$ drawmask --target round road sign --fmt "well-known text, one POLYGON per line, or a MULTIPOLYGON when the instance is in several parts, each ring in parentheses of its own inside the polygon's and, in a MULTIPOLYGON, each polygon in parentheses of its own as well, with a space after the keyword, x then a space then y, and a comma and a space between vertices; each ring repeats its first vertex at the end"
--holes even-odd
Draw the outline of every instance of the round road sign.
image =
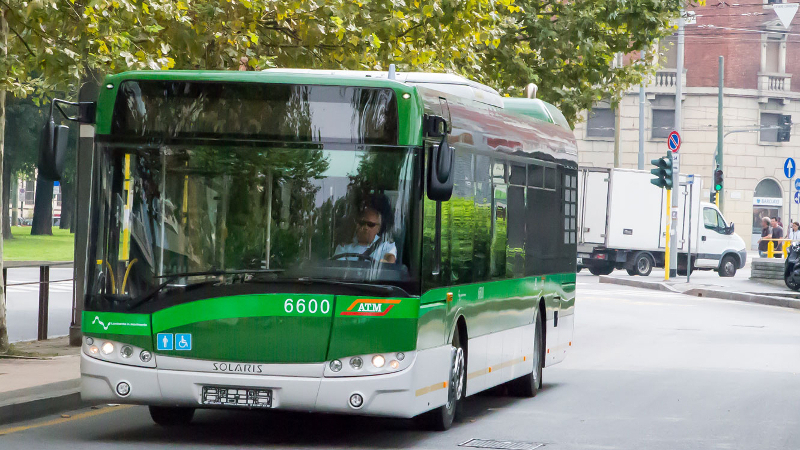
POLYGON ((672 131, 668 137, 668 148, 673 152, 678 152, 681 145, 681 137, 677 131, 672 131))

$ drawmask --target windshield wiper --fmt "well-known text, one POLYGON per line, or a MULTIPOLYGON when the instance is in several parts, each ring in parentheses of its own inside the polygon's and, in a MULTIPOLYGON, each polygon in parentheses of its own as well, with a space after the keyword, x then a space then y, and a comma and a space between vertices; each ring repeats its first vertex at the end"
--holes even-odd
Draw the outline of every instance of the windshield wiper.
POLYGON ((324 278, 306 277, 299 277, 295 279, 295 281, 306 284, 325 284, 351 287, 368 291, 379 294, 386 295, 399 291, 407 296, 403 290, 397 286, 389 285, 365 283, 351 282, 324 278))
MULTIPOLYGON (((177 279, 185 277, 196 276, 215 276, 260 273, 279 273, 284 271, 281 269, 244 269, 240 270, 220 270, 196 272, 191 272, 171 274, 152 277, 158 279, 166 279, 160 284, 148 293, 144 295, 133 303, 129 304, 128 309, 135 309, 155 298, 161 291, 172 283, 177 279)), ((216 283, 219 280, 203 280, 205 281, 183 285, 184 289, 189 289, 216 283)))

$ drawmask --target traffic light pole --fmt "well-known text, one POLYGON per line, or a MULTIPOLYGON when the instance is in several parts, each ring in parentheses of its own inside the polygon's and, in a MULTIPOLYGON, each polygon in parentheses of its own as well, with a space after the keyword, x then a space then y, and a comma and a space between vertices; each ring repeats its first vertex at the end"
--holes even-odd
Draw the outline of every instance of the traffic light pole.
POLYGON ((672 253, 670 245, 671 239, 670 240, 672 229, 670 216, 671 208, 672 190, 667 188, 666 201, 666 210, 667 216, 665 220, 666 225, 665 250, 665 260, 664 264, 665 272, 665 282, 670 279, 671 266, 670 262, 672 253))
MULTIPOLYGON (((724 138, 723 129, 723 99, 724 77, 724 57, 719 55, 719 79, 718 102, 718 129, 717 138, 718 140, 716 156, 716 163, 717 169, 724 171, 723 160, 723 142, 724 138)), ((716 198, 716 205, 723 213, 724 203, 724 184, 718 192, 716 198)))
MULTIPOLYGON (((682 99, 683 91, 682 86, 684 54, 684 15, 685 11, 681 9, 681 14, 678 20, 678 28, 677 57, 675 111, 675 124, 674 129, 679 134, 681 133, 682 99)), ((677 214, 672 214, 673 211, 677 212, 679 205, 679 200, 677 195, 671 197, 671 209, 668 218, 672 223, 669 231, 671 244, 677 248, 677 214)), ((677 277, 678 251, 668 248, 670 265, 669 263, 669 269, 664 271, 672 277, 677 277)), ((680 184, 680 162, 678 158, 676 170, 673 171, 674 187, 680 184)), ((677 151, 675 156, 678 156, 677 151)))

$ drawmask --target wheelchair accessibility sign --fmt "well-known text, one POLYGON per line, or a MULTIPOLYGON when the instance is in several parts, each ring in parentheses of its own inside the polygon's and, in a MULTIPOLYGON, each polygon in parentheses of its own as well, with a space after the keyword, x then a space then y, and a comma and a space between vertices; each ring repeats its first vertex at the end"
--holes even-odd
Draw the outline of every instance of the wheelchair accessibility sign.
POLYGON ((175 350, 182 351, 188 351, 192 349, 192 337, 190 333, 175 333, 175 350))

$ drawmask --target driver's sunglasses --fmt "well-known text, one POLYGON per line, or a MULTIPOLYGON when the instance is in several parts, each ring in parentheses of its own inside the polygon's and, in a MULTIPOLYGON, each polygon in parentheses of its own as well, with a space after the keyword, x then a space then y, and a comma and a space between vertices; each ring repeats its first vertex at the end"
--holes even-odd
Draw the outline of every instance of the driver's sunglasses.
POLYGON ((356 223, 361 227, 363 227, 374 228, 380 225, 380 223, 364 220, 360 220, 356 223))

